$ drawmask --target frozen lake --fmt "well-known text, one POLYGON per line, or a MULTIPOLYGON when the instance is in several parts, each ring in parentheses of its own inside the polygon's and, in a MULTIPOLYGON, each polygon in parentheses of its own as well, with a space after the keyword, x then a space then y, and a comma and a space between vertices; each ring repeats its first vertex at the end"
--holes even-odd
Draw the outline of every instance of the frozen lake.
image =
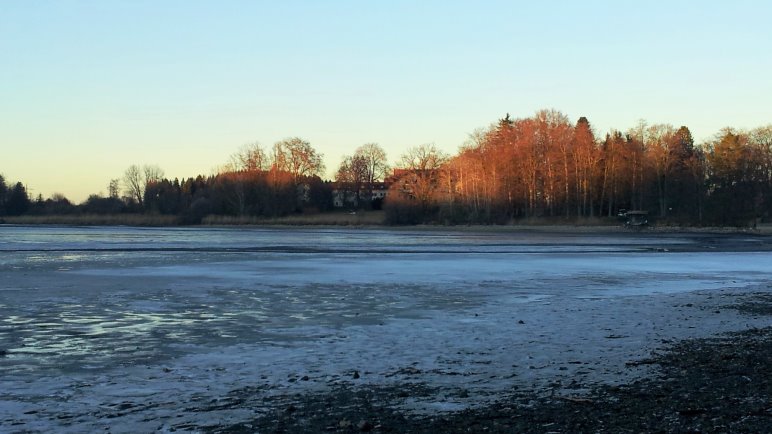
POLYGON ((514 389, 559 390, 581 384, 625 382, 648 372, 625 365, 674 340, 769 325, 769 319, 745 316, 725 307, 742 294, 772 291, 772 256, 769 238, 746 235, 668 234, 617 232, 604 234, 547 232, 342 229, 157 229, 0 226, 0 431, 87 431, 138 432, 223 425, 248 420, 268 410, 262 398, 322 392, 336 385, 368 386, 413 383, 436 387, 439 392, 429 399, 408 398, 392 404, 409 412, 446 411, 478 405, 514 389), (237 394, 240 404, 228 403, 237 394))

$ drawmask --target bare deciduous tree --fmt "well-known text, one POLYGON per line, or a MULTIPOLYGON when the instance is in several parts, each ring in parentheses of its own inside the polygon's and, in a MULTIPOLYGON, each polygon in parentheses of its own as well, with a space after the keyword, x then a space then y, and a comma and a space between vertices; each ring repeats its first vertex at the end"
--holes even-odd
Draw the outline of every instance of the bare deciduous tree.
POLYGON ((142 169, 143 171, 145 184, 152 182, 158 182, 162 179, 164 175, 164 171, 157 165, 144 165, 142 169))
POLYGON ((268 163, 265 152, 257 141, 243 145, 235 154, 231 155, 230 160, 226 168, 229 171, 246 171, 253 172, 267 170, 268 163))
POLYGON ((134 164, 128 167, 124 173, 123 181, 127 196, 137 201, 137 202, 141 207, 143 204, 144 184, 143 182, 141 169, 138 165, 134 164))
POLYGON ((120 182, 119 179, 111 179, 108 186, 108 194, 109 198, 116 199, 119 197, 120 182))
POLYGON ((412 196, 419 201, 424 209, 429 203, 433 197, 439 181, 440 171, 449 160, 449 156, 445 153, 437 149, 435 145, 425 144, 409 149, 401 158, 402 166, 407 172, 401 181, 412 196))
POLYGON ((401 161, 403 168, 413 171, 424 171, 437 170, 448 161, 449 157, 446 153, 437 149, 434 144, 424 144, 410 149, 401 157, 401 161))
POLYGON ((381 181, 386 177, 389 171, 389 166, 387 160, 386 152, 376 143, 368 143, 359 147, 355 152, 353 158, 363 165, 364 169, 364 182, 366 183, 369 197, 372 201, 374 187, 374 183, 381 181))
POLYGON ((377 143, 368 143, 361 146, 355 151, 354 157, 363 160, 365 167, 365 180, 370 184, 383 180, 388 173, 389 169, 386 153, 377 143))
POLYGON ((340 165, 336 174, 336 180, 343 195, 343 202, 354 202, 351 204, 358 207, 361 197, 362 186, 368 183, 368 173, 367 162, 363 156, 354 154, 354 156, 348 156, 344 158, 340 165))
POLYGON ((164 174, 163 170, 158 165, 145 165, 141 167, 135 164, 128 167, 124 173, 123 180, 124 186, 127 196, 135 200, 140 206, 144 206, 144 195, 146 187, 149 182, 158 182, 163 178, 164 174))
POLYGON ((274 170, 290 173, 295 184, 299 185, 303 177, 318 176, 324 171, 324 165, 322 161, 323 155, 317 152, 310 144, 310 143, 299 138, 295 137, 277 142, 274 146, 272 158, 273 160, 272 165, 274 170))

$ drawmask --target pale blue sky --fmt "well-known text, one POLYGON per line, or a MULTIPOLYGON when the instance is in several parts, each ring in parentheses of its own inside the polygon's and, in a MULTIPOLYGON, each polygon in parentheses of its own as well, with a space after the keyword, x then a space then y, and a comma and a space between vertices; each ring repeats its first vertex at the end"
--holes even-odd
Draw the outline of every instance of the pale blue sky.
POLYGON ((556 108, 574 120, 586 115, 600 136, 611 128, 626 130, 642 119, 689 126, 697 140, 707 139, 725 125, 748 129, 772 122, 772 1, 541 1, 163 1, 64 1, 0 0, 0 171, 10 181, 25 181, 34 195, 61 192, 76 202, 102 191, 132 163, 158 163, 170 178, 209 174, 243 143, 258 141, 267 148, 284 137, 302 136, 324 154, 330 176, 343 156, 366 142, 379 142, 394 161, 409 147, 430 142, 453 154, 475 128, 486 126, 509 111, 514 117, 530 116, 540 108, 556 108))

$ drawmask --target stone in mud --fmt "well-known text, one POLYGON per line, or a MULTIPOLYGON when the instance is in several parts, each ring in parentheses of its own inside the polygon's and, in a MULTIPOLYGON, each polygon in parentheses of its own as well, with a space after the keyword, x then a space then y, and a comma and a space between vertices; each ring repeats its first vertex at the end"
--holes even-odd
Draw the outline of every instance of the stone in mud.
POLYGON ((373 426, 369 421, 365 420, 361 420, 357 425, 357 429, 362 432, 368 432, 372 430, 373 426))

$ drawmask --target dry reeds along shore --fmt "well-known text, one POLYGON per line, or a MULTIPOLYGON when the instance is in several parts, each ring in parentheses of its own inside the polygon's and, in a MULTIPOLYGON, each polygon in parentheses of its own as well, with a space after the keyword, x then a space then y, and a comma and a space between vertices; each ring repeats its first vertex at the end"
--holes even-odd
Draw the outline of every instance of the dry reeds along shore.
POLYGON ((29 215, 9 217, 3 217, 4 223, 22 225, 61 225, 84 226, 144 226, 155 227, 174 226, 178 224, 178 217, 169 215, 147 214, 76 214, 68 215, 29 215))
MULTIPOLYGON (((382 211, 371 211, 354 213, 342 212, 332 213, 302 214, 271 218, 248 216, 235 216, 209 215, 200 222, 202 226, 276 225, 295 226, 376 226, 384 224, 384 216, 382 211)), ((70 215, 48 215, 4 217, 0 223, 23 225, 62 225, 85 226, 126 226, 157 227, 176 226, 181 225, 179 217, 172 215, 148 214, 74 214, 70 215)))
MULTIPOLYGON (((208 215, 202 221, 200 226, 378 226, 399 228, 404 226, 389 226, 385 224, 383 211, 367 211, 358 213, 340 212, 292 215, 272 218, 247 216, 208 215)), ((154 214, 74 214, 70 215, 48 215, 4 217, 0 223, 23 225, 117 226, 159 227, 182 226, 178 216, 154 214)), ((424 231, 451 227, 455 230, 472 231, 533 231, 546 230, 551 232, 580 233, 603 232, 632 232, 619 224, 616 220, 589 218, 568 222, 561 220, 537 219, 519 221, 504 225, 419 225, 424 231)), ((702 227, 667 225, 661 225, 644 228, 634 232, 739 232, 772 235, 772 224, 759 224, 753 228, 723 227, 702 227)))
POLYGON ((202 225, 277 225, 300 226, 363 226, 361 225, 371 226, 384 225, 384 215, 382 211, 369 211, 353 213, 344 212, 292 215, 281 217, 271 218, 248 216, 243 216, 237 217, 212 215, 205 217, 202 221, 202 225))

